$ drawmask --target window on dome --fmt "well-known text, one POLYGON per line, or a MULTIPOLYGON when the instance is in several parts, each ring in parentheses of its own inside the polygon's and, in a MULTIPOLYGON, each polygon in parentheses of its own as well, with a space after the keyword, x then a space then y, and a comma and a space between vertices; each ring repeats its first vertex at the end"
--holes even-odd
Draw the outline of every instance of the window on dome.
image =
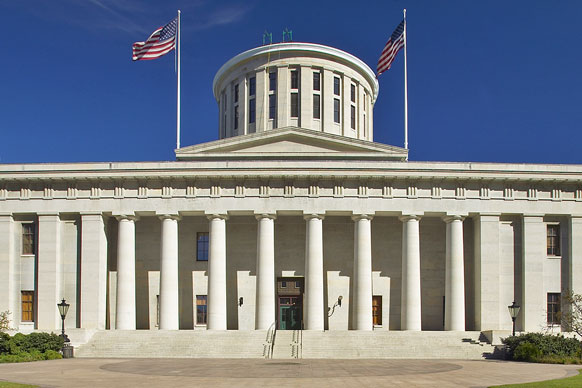
POLYGON ((338 99, 334 99, 334 122, 336 123, 340 123, 340 100, 338 99))
POLYGON ((334 87, 333 85, 334 91, 334 95, 340 96, 340 78, 338 77, 334 77, 334 87))
POLYGON ((298 117, 298 93, 291 93, 291 117, 296 118, 298 117))
POLYGON ((319 119, 321 118, 320 105, 320 95, 318 94, 314 94, 313 97, 313 118, 315 119, 319 119))

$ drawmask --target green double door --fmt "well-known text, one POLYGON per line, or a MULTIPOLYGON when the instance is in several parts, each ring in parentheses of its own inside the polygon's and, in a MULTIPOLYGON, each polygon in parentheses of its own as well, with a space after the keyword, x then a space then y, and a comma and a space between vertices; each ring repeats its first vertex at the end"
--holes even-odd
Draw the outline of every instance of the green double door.
POLYGON ((297 330, 301 329, 301 313, 302 307, 300 303, 300 297, 279 297, 279 330, 297 330))

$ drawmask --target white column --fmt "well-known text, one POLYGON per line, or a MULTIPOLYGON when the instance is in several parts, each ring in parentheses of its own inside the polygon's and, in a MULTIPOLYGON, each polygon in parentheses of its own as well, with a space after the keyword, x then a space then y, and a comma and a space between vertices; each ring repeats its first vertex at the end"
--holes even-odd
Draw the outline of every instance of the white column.
POLYGON ((88 213, 86 214, 81 214, 81 299, 81 327, 87 329, 105 329, 106 325, 107 267, 107 240, 104 220, 101 213, 88 213))
POLYGON ((323 259, 323 239, 322 222, 325 216, 316 214, 305 215, 306 225, 306 242, 305 265, 305 317, 304 321, 306 330, 324 330, 324 282, 323 259))
POLYGON ((352 328, 355 330, 373 330, 372 303, 372 267, 371 244, 371 221, 373 217, 369 215, 358 215, 351 218, 355 221, 354 230, 354 256, 353 297, 352 301, 353 305, 352 328))
POLYGON ((136 299, 135 276, 135 221, 138 219, 134 216, 124 216, 117 216, 118 222, 117 280, 116 320, 116 329, 121 330, 136 330, 136 299))
POLYGON ((463 225, 463 218, 459 216, 449 216, 444 218, 446 225, 446 265, 445 269, 446 273, 445 286, 445 330, 456 331, 465 331, 465 306, 464 269, 463 225))
POLYGON ((569 232, 568 237, 569 245, 568 276, 568 280, 565 288, 570 291, 577 294, 582 294, 582 216, 578 215, 572 215, 569 219, 569 232))
POLYGON ((61 222, 58 214, 38 214, 38 266, 37 270, 38 276, 37 287, 37 328, 43 330, 54 330, 61 327, 61 320, 58 310, 57 305, 64 296, 62 292, 61 230, 61 222))
POLYGON ((159 330, 179 330, 179 299, 178 254, 178 221, 180 217, 176 215, 162 215, 160 218, 162 222, 161 234, 160 269, 160 313, 159 330))
POLYGON ((21 310, 18 307, 19 295, 19 284, 17 283, 16 272, 15 232, 14 221, 11 214, 0 214, 0 283, 1 287, 0 292, 0 312, 8 310, 11 314, 9 317, 9 327, 13 328, 17 328, 20 319, 17 314, 21 310))
POLYGON ((542 327, 546 326, 546 320, 547 298, 543 285, 544 277, 544 260, 547 256, 546 246, 547 240, 547 233, 546 226, 541 215, 523 215, 522 236, 521 289, 522 290, 521 303, 517 302, 521 307, 517 323, 517 330, 534 331, 539 331, 542 327))
POLYGON ((413 215, 399 217, 403 224, 402 261, 402 279, 401 302, 401 330, 410 330, 421 331, 421 299, 420 256, 419 223, 420 217, 413 215))
POLYGON ((227 326, 226 303, 226 224, 227 216, 215 214, 208 216, 210 221, 209 232, 209 249, 208 272, 208 299, 207 297, 208 320, 207 329, 212 330, 226 330, 227 326))
POLYGON ((267 214, 255 215, 258 221, 257 250, 256 275, 256 302, 255 329, 268 329, 275 320, 275 274, 274 241, 274 225, 275 215, 267 214))

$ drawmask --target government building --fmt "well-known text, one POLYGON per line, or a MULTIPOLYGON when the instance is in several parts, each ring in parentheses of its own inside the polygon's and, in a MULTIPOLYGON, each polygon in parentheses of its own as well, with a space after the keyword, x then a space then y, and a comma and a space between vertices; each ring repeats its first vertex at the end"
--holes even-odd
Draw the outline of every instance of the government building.
POLYGON ((20 332, 61 330, 61 318, 56 304, 64 298, 70 305, 64 327, 78 343, 117 332, 164 332, 180 336, 187 332, 237 333, 249 337, 267 332, 344 333, 368 332, 381 338, 405 332, 509 333, 513 324, 507 308, 515 301, 521 308, 516 323, 517 331, 561 331, 559 313, 568 308, 563 297, 568 291, 582 292, 582 166, 407 161, 407 149, 374 142, 373 108, 380 89, 374 72, 361 60, 339 49, 317 44, 290 42, 261 46, 236 55, 218 70, 212 87, 218 106, 218 140, 176 149, 176 161, 120 163, 0 164, 0 311, 11 311, 11 325, 20 332))

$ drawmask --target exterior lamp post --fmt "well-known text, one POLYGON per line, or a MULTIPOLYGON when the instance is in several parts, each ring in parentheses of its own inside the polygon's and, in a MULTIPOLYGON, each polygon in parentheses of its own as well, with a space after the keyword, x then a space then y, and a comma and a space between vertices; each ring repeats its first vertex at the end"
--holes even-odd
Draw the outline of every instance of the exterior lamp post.
POLYGON ((71 342, 70 341, 68 337, 65 333, 65 318, 67 314, 70 304, 66 303, 65 299, 63 298, 61 302, 62 303, 57 304, 58 309, 62 320, 62 332, 61 336, 64 340, 65 343, 71 342))
POLYGON ((513 300, 512 305, 508 306, 508 309, 512 320, 513 326, 513 330, 512 335, 515 336, 515 323, 516 319, 519 314, 520 310, 520 306, 514 302, 513 300))

